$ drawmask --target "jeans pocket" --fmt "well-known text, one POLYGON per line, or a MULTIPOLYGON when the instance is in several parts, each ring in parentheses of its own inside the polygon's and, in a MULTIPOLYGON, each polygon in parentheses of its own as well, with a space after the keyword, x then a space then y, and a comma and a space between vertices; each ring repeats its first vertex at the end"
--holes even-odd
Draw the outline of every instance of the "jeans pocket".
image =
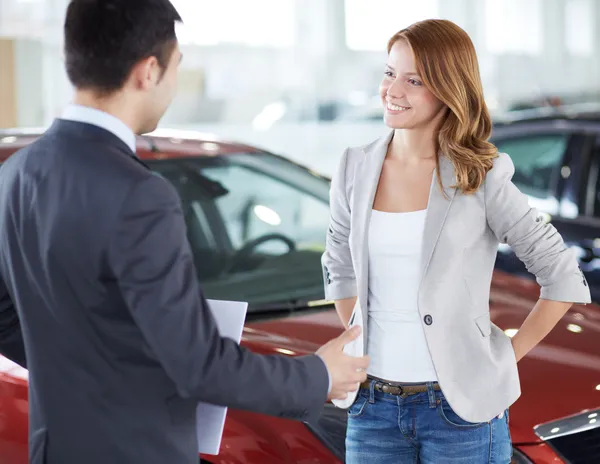
POLYGON ((368 403, 368 398, 361 395, 358 395, 355 401, 348 410, 348 417, 353 418, 362 416, 365 410, 368 403))
POLYGON ((438 412, 442 419, 450 426, 454 428, 466 430, 469 429, 474 429, 485 426, 488 422, 483 422, 477 423, 469 422, 463 419, 459 416, 454 411, 450 406, 445 399, 440 399, 442 400, 438 400, 438 412))

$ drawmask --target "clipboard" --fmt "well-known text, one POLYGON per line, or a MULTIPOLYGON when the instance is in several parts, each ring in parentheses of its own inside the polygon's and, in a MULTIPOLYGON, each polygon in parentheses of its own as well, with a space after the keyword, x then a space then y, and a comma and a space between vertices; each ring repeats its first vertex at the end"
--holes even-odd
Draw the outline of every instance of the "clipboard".
MULTIPOLYGON (((215 455, 219 454, 224 428, 227 411, 227 407, 225 407, 201 402, 197 404, 196 415, 196 427, 199 453, 204 454, 215 455)), ((209 300, 207 302, 217 324, 221 336, 230 338, 240 343, 246 316, 248 306, 248 302, 243 302, 220 300, 209 300)))

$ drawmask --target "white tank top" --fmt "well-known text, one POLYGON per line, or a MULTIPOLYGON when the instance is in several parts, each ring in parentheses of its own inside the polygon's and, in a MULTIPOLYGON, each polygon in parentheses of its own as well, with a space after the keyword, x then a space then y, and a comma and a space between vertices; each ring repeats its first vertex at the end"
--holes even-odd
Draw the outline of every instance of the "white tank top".
POLYGON ((391 381, 402 382, 424 382, 437 380, 425 337, 417 304, 417 297, 421 274, 421 252, 426 210, 404 213, 390 213, 373 210, 369 226, 368 239, 369 260, 368 341, 367 351, 371 359, 368 374, 391 381))

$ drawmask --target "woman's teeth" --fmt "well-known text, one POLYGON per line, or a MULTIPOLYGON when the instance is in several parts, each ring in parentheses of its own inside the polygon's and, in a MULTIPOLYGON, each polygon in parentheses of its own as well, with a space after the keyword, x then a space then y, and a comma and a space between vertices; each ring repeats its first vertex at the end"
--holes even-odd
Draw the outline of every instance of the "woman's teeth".
POLYGON ((387 103, 387 109, 393 111, 404 111, 410 109, 410 107, 405 107, 396 105, 389 103, 387 103))

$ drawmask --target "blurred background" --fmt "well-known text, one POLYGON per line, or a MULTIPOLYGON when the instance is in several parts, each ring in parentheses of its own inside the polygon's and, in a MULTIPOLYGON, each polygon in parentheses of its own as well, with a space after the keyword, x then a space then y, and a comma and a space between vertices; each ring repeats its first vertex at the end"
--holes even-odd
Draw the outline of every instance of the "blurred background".
MULTIPOLYGON (((454 21, 469 33, 477 48, 488 105, 495 117, 518 109, 576 103, 592 104, 600 99, 600 1, 596 0, 248 0, 172 0, 185 20, 178 33, 184 55, 177 98, 161 123, 161 128, 190 129, 248 143, 288 156, 330 176, 345 146, 367 143, 385 132, 377 91, 385 63, 387 39, 398 30, 420 19, 445 18, 454 21)), ((71 99, 72 91, 63 68, 62 24, 68 0, 0 0, 0 127, 46 127, 71 99)))

